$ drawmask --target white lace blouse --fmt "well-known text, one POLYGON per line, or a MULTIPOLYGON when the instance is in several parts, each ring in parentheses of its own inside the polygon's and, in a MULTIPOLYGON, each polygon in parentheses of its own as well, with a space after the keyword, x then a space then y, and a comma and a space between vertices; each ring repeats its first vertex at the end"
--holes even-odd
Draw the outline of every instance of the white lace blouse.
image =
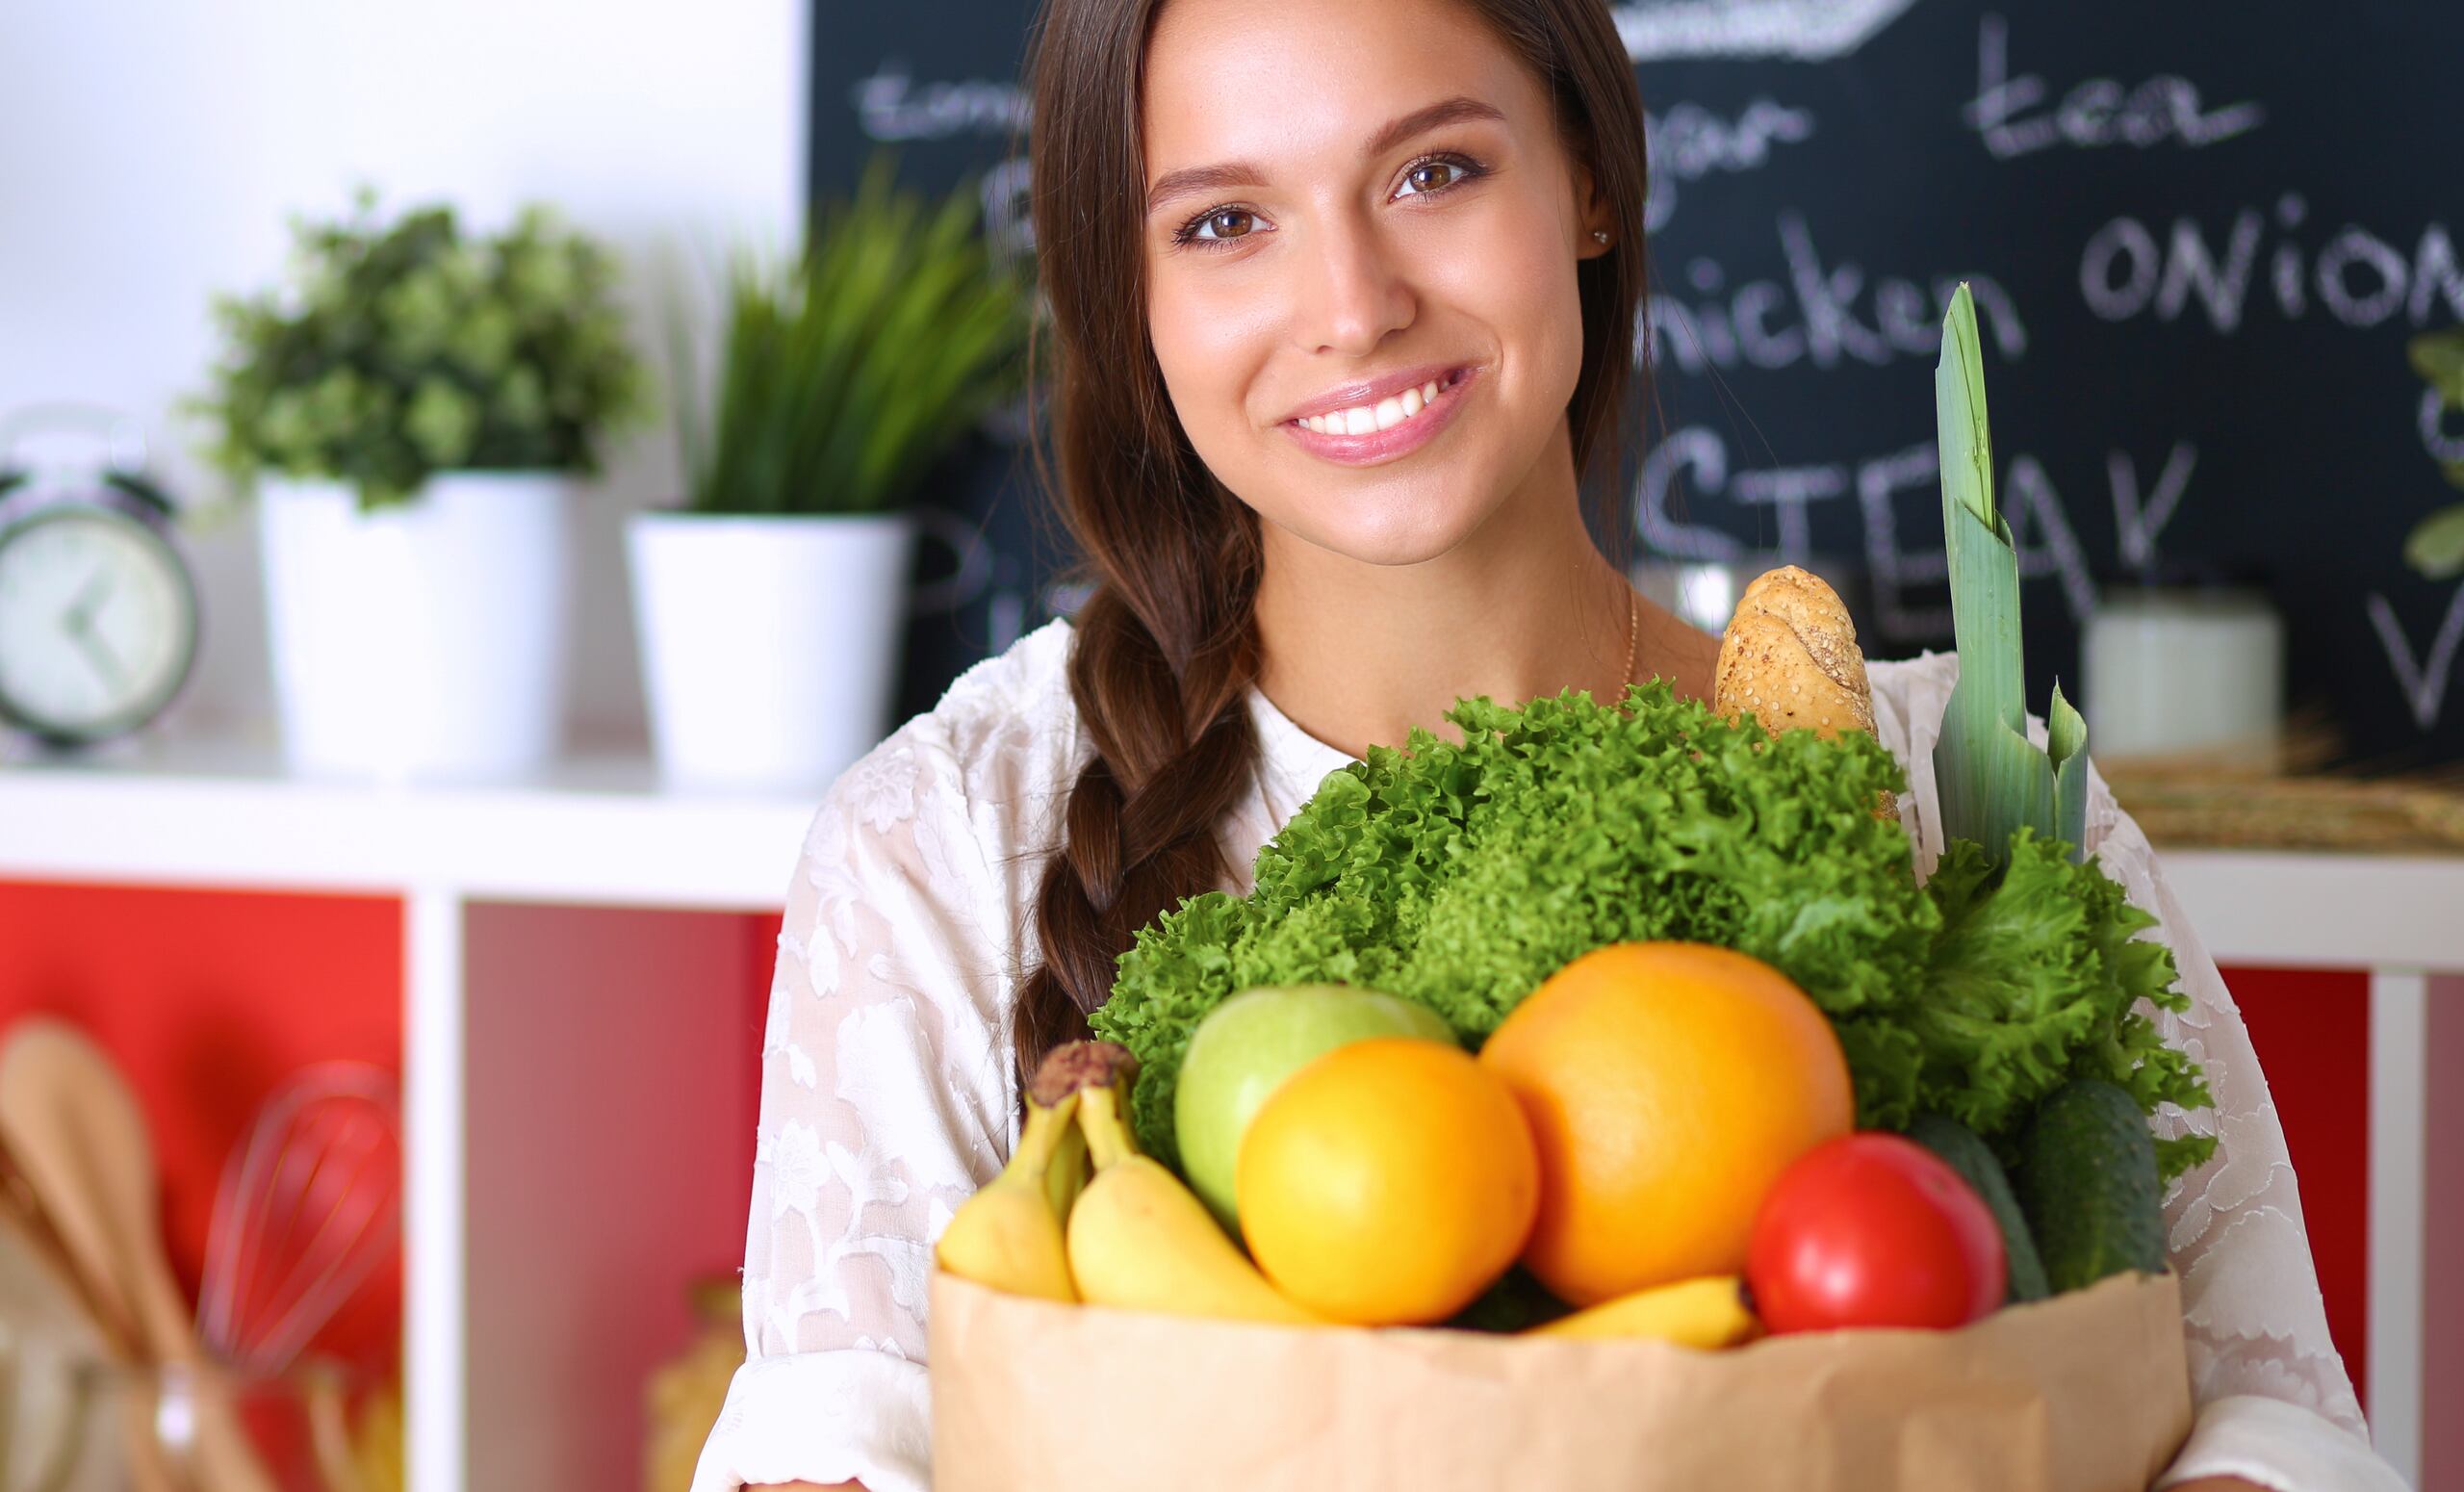
MULTIPOLYGON (((1056 621, 965 674, 936 708, 898 730, 832 786, 810 825, 788 893, 762 1050, 762 1092, 742 1296, 749 1354, 702 1456, 692 1492, 732 1492, 738 1484, 860 1479, 874 1492, 925 1492, 931 1477, 925 1316, 932 1244, 955 1208, 1005 1163, 1017 1105, 1007 1021, 1023 968, 1035 956, 1031 897, 1066 794, 1090 750, 1065 683, 1068 626, 1056 621)), ((2144 836, 2095 783, 2087 837, 2137 904, 2160 915, 2194 1009, 2159 1022, 2205 1067, 2221 1141, 2212 1161, 2178 1183, 2166 1202, 2198 1410, 2194 1436, 2164 1480, 2230 1473, 2286 1492, 2402 1486, 2367 1444, 2361 1411, 2327 1328, 2282 1132, 2242 1018, 2208 955, 2166 887, 2144 836)), ((1904 811, 1927 872, 1942 849, 1930 757, 1957 665, 1952 656, 1872 667, 1878 732, 1913 782, 1904 811)), ((1349 757, 1304 733, 1254 690, 1249 701, 1263 753, 1253 788, 1221 829, 1240 893, 1257 848, 1349 757)))

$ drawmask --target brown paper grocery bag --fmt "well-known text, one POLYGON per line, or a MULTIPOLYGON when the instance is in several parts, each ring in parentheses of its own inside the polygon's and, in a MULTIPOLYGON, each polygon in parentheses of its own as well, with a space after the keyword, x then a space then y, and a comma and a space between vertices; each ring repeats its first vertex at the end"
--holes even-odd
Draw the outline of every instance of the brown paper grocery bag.
POLYGON ((1719 1353, 1645 1341, 1567 1341, 1422 1329, 1294 1328, 1202 1321, 1026 1299, 937 1273, 932 1284, 930 1348, 936 1492, 1880 1492, 1884 1489, 1989 1489, 1993 1492, 2143 1492, 2187 1437, 2193 1415, 2175 1277, 2119 1274, 2084 1291, 2008 1309, 1960 1332, 1866 1331, 1776 1337, 1719 1353))

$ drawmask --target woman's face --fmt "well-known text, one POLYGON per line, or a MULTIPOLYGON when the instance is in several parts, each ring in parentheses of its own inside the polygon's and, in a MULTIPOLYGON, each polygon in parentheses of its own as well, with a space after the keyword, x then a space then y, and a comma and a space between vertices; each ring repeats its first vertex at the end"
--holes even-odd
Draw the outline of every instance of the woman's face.
POLYGON ((1143 225, 1152 343, 1177 414, 1199 456, 1230 490, 1283 534, 1371 564, 1406 565, 1447 554, 1535 489, 1572 489, 1564 423, 1582 355, 1577 259, 1608 250, 1592 239, 1589 179, 1559 143, 1546 91, 1471 13, 1440 0, 1367 0, 1297 8, 1272 0, 1168 0, 1150 38, 1142 120, 1150 207, 1143 225), (1322 433, 1294 419, 1329 403, 1370 414, 1332 413, 1322 433))

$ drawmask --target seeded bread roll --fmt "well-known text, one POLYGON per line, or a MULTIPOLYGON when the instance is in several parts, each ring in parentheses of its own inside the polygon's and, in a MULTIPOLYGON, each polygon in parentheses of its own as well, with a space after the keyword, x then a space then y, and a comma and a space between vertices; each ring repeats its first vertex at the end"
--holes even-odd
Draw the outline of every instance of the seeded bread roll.
MULTIPOLYGON (((1790 565, 1768 572, 1748 586, 1725 633, 1715 678, 1714 707, 1732 720, 1749 709, 1770 733, 1800 727, 1810 728, 1826 740, 1848 729, 1875 734, 1869 683, 1851 618, 1835 592, 1823 579, 1790 565)), ((1877 818, 1898 821, 1897 802, 1886 793, 1876 809, 1877 818)))
POLYGON ((1810 573, 1790 565, 1765 573, 1746 589, 1723 639, 1715 683, 1714 707, 1732 719, 1748 710, 1771 733, 1806 726, 1827 740, 1845 729, 1873 733, 1871 698, 1864 664, 1848 612, 1834 590, 1810 573))

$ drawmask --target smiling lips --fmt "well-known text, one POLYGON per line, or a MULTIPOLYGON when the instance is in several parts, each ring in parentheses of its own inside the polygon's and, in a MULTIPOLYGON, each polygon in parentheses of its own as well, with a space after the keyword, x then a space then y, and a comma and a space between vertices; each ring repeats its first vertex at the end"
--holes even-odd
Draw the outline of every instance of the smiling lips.
POLYGON ((1450 421, 1476 369, 1466 367, 1372 403, 1284 422, 1282 426, 1309 452, 1347 465, 1371 465, 1395 459, 1428 442, 1450 421))

